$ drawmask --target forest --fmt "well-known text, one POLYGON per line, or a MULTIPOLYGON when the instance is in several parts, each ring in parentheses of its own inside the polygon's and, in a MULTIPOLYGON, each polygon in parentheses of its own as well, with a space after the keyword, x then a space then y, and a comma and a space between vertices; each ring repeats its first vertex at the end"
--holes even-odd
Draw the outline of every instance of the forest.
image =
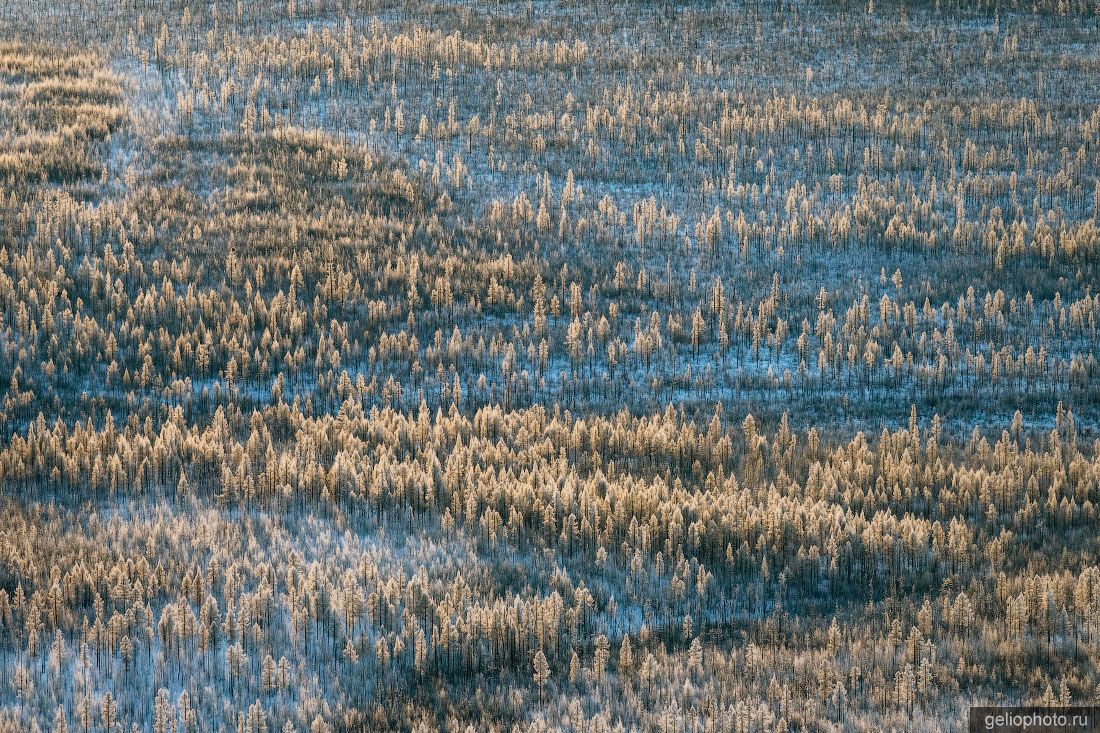
POLYGON ((1100 0, 0 0, 0 733, 760 733, 963 730, 969 705, 1100 705, 1100 0))

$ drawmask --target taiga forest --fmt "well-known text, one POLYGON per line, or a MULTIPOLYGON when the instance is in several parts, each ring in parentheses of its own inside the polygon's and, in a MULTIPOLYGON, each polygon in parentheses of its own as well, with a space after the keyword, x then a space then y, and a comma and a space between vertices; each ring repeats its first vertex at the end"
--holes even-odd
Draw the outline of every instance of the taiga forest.
POLYGON ((961 731, 970 705, 1091 705, 1100 696, 1100 0, 0 0, 0 733, 740 733, 961 731))

